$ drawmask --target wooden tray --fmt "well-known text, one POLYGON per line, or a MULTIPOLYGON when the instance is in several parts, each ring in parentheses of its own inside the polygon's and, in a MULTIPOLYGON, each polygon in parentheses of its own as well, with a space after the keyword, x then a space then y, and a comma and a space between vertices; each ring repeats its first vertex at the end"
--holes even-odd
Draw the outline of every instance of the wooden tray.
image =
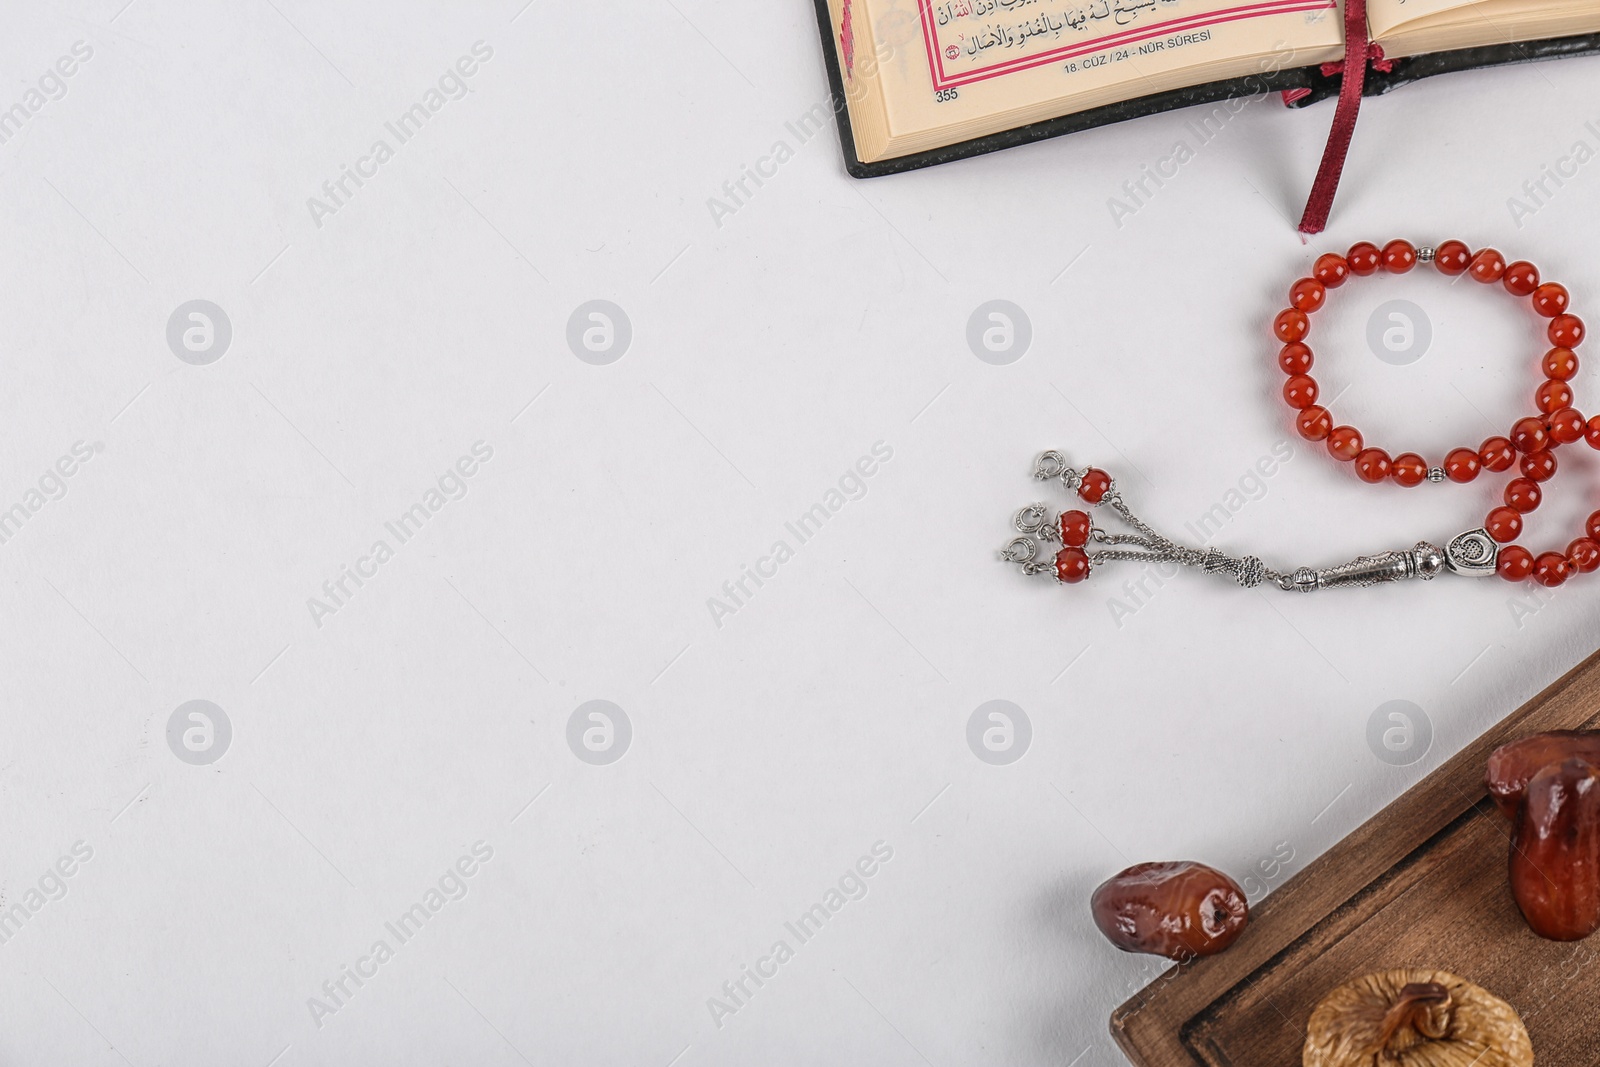
POLYGON ((1314 1006, 1331 988, 1367 972, 1403 966, 1445 968, 1507 1000, 1521 1013, 1530 1033, 1538 1067, 1591 1067, 1600 1061, 1600 940, 1561 944, 1542 940, 1529 931, 1509 893, 1507 869, 1510 825, 1489 800, 1482 781, 1487 756, 1505 741, 1545 730, 1593 727, 1600 721, 1600 653, 1595 654, 1470 745, 1279 888, 1254 909, 1246 932, 1223 954, 1172 968, 1112 1014, 1111 1030, 1120 1047, 1137 1067, 1298 1067, 1307 1021, 1314 1006))

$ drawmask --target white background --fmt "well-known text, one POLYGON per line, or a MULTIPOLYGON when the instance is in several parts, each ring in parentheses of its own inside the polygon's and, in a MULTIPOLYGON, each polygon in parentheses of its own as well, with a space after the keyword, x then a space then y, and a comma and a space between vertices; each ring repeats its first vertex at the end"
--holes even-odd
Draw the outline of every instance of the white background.
MULTIPOLYGON (((1014 509, 1049 492, 1028 477, 1043 447, 1111 469, 1140 513, 1175 534, 1233 490, 1288 429, 1268 322, 1317 251, 1398 235, 1496 245, 1570 285, 1580 314, 1600 305, 1596 163, 1518 226, 1506 201, 1593 131, 1600 63, 1587 59, 1443 78, 1367 102, 1329 234, 1307 246, 1293 232, 1332 114, 1254 101, 1118 227, 1107 200, 1192 133, 1177 113, 886 180, 847 179, 832 129, 802 144, 785 125, 827 98, 813 11, 803 0, 747 5, 701 0, 461 5, 112 1, 10 8, 0 54, 7 108, 81 40, 94 54, 0 151, 0 505, 18 503, 77 441, 101 449, 1 547, 0 895, 9 909, 79 840, 94 853, 0 948, 0 1062, 98 1064, 1117 1064, 1107 1013, 1159 968, 1107 946, 1087 919, 1088 892, 1127 862, 1192 857, 1273 887, 1593 649, 1594 580, 1548 594, 1463 579, 1297 598, 1186 573, 1133 603, 1124 564, 1071 589, 1025 579, 994 560, 1014 509), (319 227, 306 204, 480 40, 494 53, 419 133, 319 227), (480 840, 494 857, 319 1027, 309 1003, 480 840), (1013 700, 1032 721, 1032 747, 1009 767, 980 763, 966 744, 967 717, 989 699, 1013 700), (608 367, 580 362, 565 343, 568 316, 592 298, 616 302, 632 322, 632 346, 608 367), (191 299, 213 300, 232 321, 232 345, 208 367, 180 362, 165 341, 168 316, 191 299), (981 363, 964 340, 971 311, 997 297, 1026 310, 1032 347, 1008 367, 981 363), (593 767, 567 747, 568 716, 592 698, 624 708, 634 736, 620 761, 593 767), (168 717, 193 698, 224 708, 234 737, 214 764, 182 763, 167 745, 168 717), (1366 741, 1369 717, 1391 700, 1411 701, 1431 725, 1431 747, 1408 767, 1383 762, 1366 741), (494 457, 404 546, 384 530, 480 440, 494 457), (880 840, 894 855, 808 944, 784 930, 880 840), (894 456, 803 546, 784 530, 880 440, 894 456), (706 603, 782 537, 796 553, 719 628, 706 603), (707 1002, 782 937, 796 955, 718 1027, 707 1002), (382 537, 395 556, 319 626, 307 602, 382 537), (707 203, 782 140, 794 156, 719 225, 707 203), (1288 850, 1288 870, 1263 879, 1259 861, 1288 850)), ((1315 325, 1324 390, 1377 444, 1439 456, 1531 412, 1542 335, 1531 314, 1498 291, 1422 272, 1346 286, 1315 325), (1410 367, 1379 362, 1363 340, 1371 310, 1391 298, 1414 299, 1432 320, 1433 347, 1410 367)), ((1279 566, 1324 565, 1476 526, 1503 486, 1367 487, 1315 447, 1299 446, 1217 538, 1279 566)), ((1598 502, 1599 465, 1573 446, 1525 541, 1563 547, 1598 502)))

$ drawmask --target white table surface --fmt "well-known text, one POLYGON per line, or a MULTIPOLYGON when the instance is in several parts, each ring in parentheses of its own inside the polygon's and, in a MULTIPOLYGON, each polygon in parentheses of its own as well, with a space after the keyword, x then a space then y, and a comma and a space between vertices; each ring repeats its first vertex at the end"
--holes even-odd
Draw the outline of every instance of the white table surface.
MULTIPOLYGON (((1516 220, 1506 201, 1581 142, 1600 149, 1600 61, 1578 60, 1439 79, 1366 103, 1330 232, 1307 247, 1292 231, 1332 114, 1251 103, 1119 227, 1107 199, 1171 152, 1195 115, 1171 114, 882 181, 849 180, 832 129, 803 143, 785 126, 827 96, 811 6, 690 0, 466 5, 109 1, 12 7, 0 43, 1 107, 22 101, 79 41, 90 52, 0 148, 1 505, 28 515, 0 549, 2 909, 24 906, 0 952, 0 1063, 123 1064, 1120 1064, 1106 1016, 1159 968, 1105 944, 1087 918, 1091 888, 1134 860, 1198 858, 1270 890, 1595 647, 1600 581, 1548 593, 1465 579, 1296 598, 1187 574, 1132 597, 1128 564, 1066 590, 996 563, 1013 508, 1041 497, 1030 464, 1048 446, 1116 472, 1138 511, 1177 534, 1216 503, 1242 502, 1215 542, 1285 565, 1323 565, 1475 526, 1503 484, 1373 489, 1305 444, 1258 482, 1250 471, 1288 435, 1267 323, 1315 253, 1360 239, 1458 237, 1533 259, 1600 316, 1600 163, 1587 163, 1535 213, 1516 220), (1032 346, 1008 366, 979 361, 965 342, 968 316, 991 298, 1025 310, 1032 346), (996 698, 1025 710, 1033 737, 1020 761, 991 766, 967 747, 968 717, 996 698), (624 310, 632 344, 608 366, 577 359, 565 340, 570 315, 597 298, 624 310), (568 747, 568 718, 591 699, 623 708, 632 732, 622 759, 592 765, 568 747), (167 320, 197 298, 222 308, 233 334, 222 358, 196 366, 168 346, 167 320), (221 758, 189 764, 167 742, 174 710, 195 699, 220 707, 232 731, 221 758), (1368 722, 1388 701, 1409 701, 1432 741, 1391 763, 1368 745, 1368 722), (478 42, 491 53, 409 141, 385 132, 478 42), (804 544, 786 530, 875 447, 892 453, 804 544), (807 941, 787 929, 876 847, 891 854, 807 941), (477 447, 491 452, 407 541, 386 528, 477 447), (781 141, 793 155, 730 215, 707 204, 781 141), (707 604, 782 539, 793 553, 730 614, 707 604), (357 164, 372 176, 316 218, 307 200, 357 164), (749 966, 776 971, 735 1004, 722 990, 749 966), (420 902, 429 918, 402 943, 386 925, 420 902), (371 575, 334 603, 321 589, 358 564, 371 575), (360 164, 383 138, 393 158, 360 164)), ((1316 324, 1322 380, 1342 416, 1398 448, 1473 443, 1530 409, 1541 345, 1531 314, 1430 273, 1345 287, 1316 324), (1432 322, 1432 348, 1409 366, 1380 362, 1362 338, 1374 308, 1412 299, 1432 322)), ((1571 447, 1526 540, 1563 546, 1599 499, 1600 462, 1571 447)), ((1588 368, 1575 381, 1585 411, 1597 395, 1588 368)))

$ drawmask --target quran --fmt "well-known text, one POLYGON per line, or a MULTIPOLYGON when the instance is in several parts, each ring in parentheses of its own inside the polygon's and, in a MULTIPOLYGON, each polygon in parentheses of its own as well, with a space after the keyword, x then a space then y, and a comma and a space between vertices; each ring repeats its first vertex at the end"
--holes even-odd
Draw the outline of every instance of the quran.
POLYGON ((1436 73, 1554 56, 1600 53, 1600 2, 1585 0, 1348 0, 1350 9, 1333 0, 816 0, 848 168, 857 178, 911 169, 1167 109, 1281 91, 1291 107, 1340 94, 1343 61, 1367 62, 1354 95, 1376 95, 1407 81, 1436 73))

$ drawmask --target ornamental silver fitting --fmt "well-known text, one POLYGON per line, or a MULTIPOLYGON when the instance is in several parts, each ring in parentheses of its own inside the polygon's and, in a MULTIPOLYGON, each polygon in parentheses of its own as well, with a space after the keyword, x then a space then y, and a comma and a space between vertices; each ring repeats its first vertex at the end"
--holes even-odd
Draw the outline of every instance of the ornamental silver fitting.
POLYGON ((1059 539, 1059 533, 1055 520, 1043 503, 1033 503, 1019 510, 1014 519, 1014 524, 1017 530, 1025 534, 1036 536, 1048 542, 1059 539))
POLYGON ((1427 476, 1429 482, 1437 484, 1445 481, 1447 476, 1443 467, 1436 466, 1429 469, 1427 476))
POLYGON ((1051 449, 1042 453, 1037 457, 1033 475, 1036 480, 1049 480, 1060 476, 1068 471, 1069 466, 1064 456, 1060 451, 1051 449))
POLYGON ((1435 259, 1436 249, 1432 246, 1420 246, 1416 252, 1419 263, 1431 263, 1435 259))
POLYGON ((1265 577, 1267 568, 1260 558, 1253 556, 1245 556, 1239 562, 1235 575, 1237 581, 1240 586, 1247 589, 1252 589, 1259 585, 1265 577))
POLYGON ((1454 573, 1476 577, 1490 576, 1496 573, 1499 546, 1484 527, 1457 534, 1447 545, 1445 551, 1445 566, 1454 573))
POLYGON ((1430 580, 1446 568, 1446 556, 1437 547, 1426 541, 1420 541, 1414 546, 1413 557, 1417 576, 1425 580, 1430 580))
POLYGON ((998 554, 1001 561, 1017 564, 1026 564, 1034 561, 1037 550, 1034 542, 1027 537, 1018 537, 1011 540, 998 554))
POLYGON ((1308 592, 1318 589, 1347 587, 1362 588, 1378 584, 1417 578, 1429 581, 1447 565, 1446 555, 1429 542, 1420 541, 1410 550, 1361 556, 1341 566, 1320 569, 1302 568, 1295 571, 1283 585, 1285 589, 1308 592))
POLYGON ((1028 537, 1016 537, 997 553, 1000 559, 1005 562, 1018 565, 1023 574, 1031 576, 1044 574, 1053 576, 1057 573, 1054 563, 1049 558, 1041 560, 1037 558, 1038 546, 1028 537))

